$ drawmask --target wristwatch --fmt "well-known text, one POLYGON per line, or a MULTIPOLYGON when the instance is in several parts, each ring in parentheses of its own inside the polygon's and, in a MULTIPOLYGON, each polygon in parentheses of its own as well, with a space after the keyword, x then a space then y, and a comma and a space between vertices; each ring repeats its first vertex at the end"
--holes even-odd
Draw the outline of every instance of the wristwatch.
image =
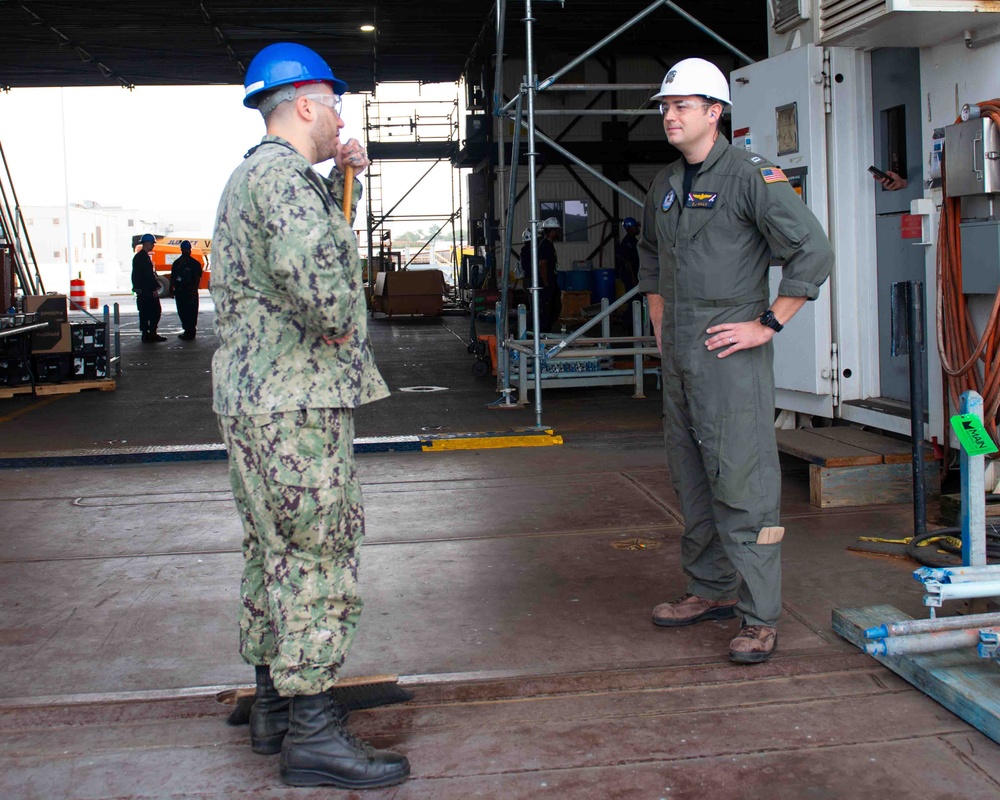
POLYGON ((762 314, 759 318, 760 323, 770 328, 776 332, 780 332, 784 326, 778 322, 773 312, 769 309, 762 314))

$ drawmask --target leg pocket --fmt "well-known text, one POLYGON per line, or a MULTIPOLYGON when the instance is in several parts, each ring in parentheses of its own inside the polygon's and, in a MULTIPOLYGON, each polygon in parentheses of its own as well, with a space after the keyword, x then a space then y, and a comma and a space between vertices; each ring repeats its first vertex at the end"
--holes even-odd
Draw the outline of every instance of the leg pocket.
POLYGON ((736 505, 749 499, 760 497, 763 493, 760 469, 760 450, 756 415, 752 410, 721 415, 717 421, 710 476, 714 476, 713 492, 716 499, 728 505, 736 505))

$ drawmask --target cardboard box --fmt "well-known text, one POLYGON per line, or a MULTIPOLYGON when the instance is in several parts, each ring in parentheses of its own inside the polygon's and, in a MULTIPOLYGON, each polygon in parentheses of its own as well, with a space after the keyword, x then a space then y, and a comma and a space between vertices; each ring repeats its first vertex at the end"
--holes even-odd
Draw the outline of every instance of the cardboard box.
POLYGON ((39 321, 43 321, 63 323, 68 321, 68 307, 66 295, 48 294, 37 296, 28 295, 24 297, 24 312, 39 312, 39 321))
POLYGON ((55 331, 39 330, 32 332, 32 354, 55 353, 70 353, 72 349, 72 339, 70 322, 58 323, 55 331))
POLYGON ((67 299, 65 295, 51 295, 29 296, 24 297, 24 306, 26 313, 37 312, 37 322, 49 322, 49 328, 32 331, 32 353, 58 353, 71 351, 70 334, 68 320, 67 299))
POLYGON ((389 314, 406 314, 437 315, 443 312, 444 274, 439 270, 381 272, 377 275, 373 302, 373 308, 389 314))

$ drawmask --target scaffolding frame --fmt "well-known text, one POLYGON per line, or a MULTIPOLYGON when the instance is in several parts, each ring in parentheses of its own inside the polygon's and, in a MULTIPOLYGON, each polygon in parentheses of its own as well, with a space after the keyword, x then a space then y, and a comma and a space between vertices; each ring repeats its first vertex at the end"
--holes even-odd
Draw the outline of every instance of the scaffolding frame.
MULTIPOLYGON (((667 7, 749 65, 754 60, 671 0, 657 0, 542 81, 538 80, 534 63, 534 21, 532 0, 525 0, 525 73, 517 96, 506 101, 503 95, 503 47, 506 30, 506 0, 496 0, 497 39, 494 84, 494 116, 514 119, 516 144, 522 127, 528 134, 528 164, 529 224, 531 231, 531 285, 533 328, 533 338, 535 427, 543 430, 542 365, 547 357, 554 356, 584 331, 604 319, 638 289, 606 308, 573 336, 545 352, 542 347, 538 302, 539 293, 538 238, 537 164, 536 140, 540 140, 627 200, 642 208, 644 203, 535 128, 535 117, 541 115, 535 108, 535 98, 539 92, 552 89, 559 79, 651 14, 663 7, 667 7), (527 96, 525 120, 522 99, 527 96)), ((503 333, 502 341, 498 335, 498 360, 505 365, 501 403, 513 406, 510 398, 509 353, 510 347, 507 302, 509 283, 509 264, 512 248, 512 224, 510 220, 516 198, 505 209, 501 200, 501 220, 505 233, 500 291, 502 320, 497 330, 503 333)), ((623 90, 635 84, 567 84, 575 90, 623 90)), ((518 157, 512 156, 509 197, 515 198, 518 164, 518 157)), ((498 126, 499 169, 502 175, 505 144, 503 126, 498 126)), ((600 113, 613 116, 615 109, 602 109, 600 113)))
MULTIPOLYGON (((0 159, 3 169, 0 173, 0 240, 3 240, 11 256, 13 268, 20 288, 24 294, 39 295, 44 294, 45 290, 37 261, 27 231, 27 227, 15 189, 8 162, 0 142, 0 159)), ((0 313, 6 313, 8 308, 2 308, 0 313)))
MULTIPOLYGON (((369 282, 374 288, 376 263, 383 270, 386 264, 394 264, 391 234, 386 224, 392 221, 441 223, 430 240, 403 265, 400 258, 399 269, 404 270, 451 224, 452 282, 457 286, 459 246, 464 247, 464 230, 456 228, 456 219, 460 224, 462 217, 460 186, 457 206, 454 175, 451 181, 451 208, 449 212, 405 215, 393 213, 423 182, 438 165, 451 162, 448 156, 437 156, 423 174, 416 179, 388 211, 382 210, 381 171, 387 163, 415 163, 426 159, 416 157, 376 158, 366 172, 367 242, 369 282)), ((385 143, 385 139, 394 136, 414 145, 433 143, 453 145, 457 140, 459 105, 457 94, 454 99, 378 101, 372 94, 365 101, 365 131, 368 142, 385 143), (431 111, 449 109, 448 113, 420 113, 429 107, 431 111), (385 108, 403 110, 383 115, 385 108)))

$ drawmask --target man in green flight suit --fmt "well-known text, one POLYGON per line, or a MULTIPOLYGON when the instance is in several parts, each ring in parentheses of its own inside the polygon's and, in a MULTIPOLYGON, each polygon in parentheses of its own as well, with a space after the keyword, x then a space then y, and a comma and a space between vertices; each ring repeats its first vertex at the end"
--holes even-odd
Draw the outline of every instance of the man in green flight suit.
POLYGON ((667 138, 684 156, 657 174, 646 197, 641 228, 639 286, 647 295, 651 319, 662 357, 669 466, 686 525, 681 543, 682 566, 688 578, 687 594, 653 609, 654 624, 670 627, 741 616, 741 630, 730 644, 730 659, 741 664, 767 661, 776 646, 780 609, 780 474, 774 426, 773 338, 808 300, 815 300, 833 265, 833 250, 820 225, 789 184, 782 171, 760 156, 730 145, 719 133, 719 122, 730 97, 727 79, 714 64, 692 57, 669 69, 657 95, 667 138), (777 298, 769 304, 769 266, 776 259, 784 264, 777 298))
MULTIPOLYGON (((406 779, 409 761, 397 752, 375 750, 345 730, 346 711, 329 695, 353 640, 362 606, 358 591, 358 562, 364 531, 362 496, 353 458, 354 408, 389 395, 375 364, 368 338, 356 238, 341 208, 347 165, 361 171, 369 162, 359 141, 339 142, 341 96, 348 88, 317 53, 299 44, 277 43, 264 48, 247 67, 244 104, 261 112, 268 133, 232 174, 219 203, 214 235, 215 259, 211 288, 221 346, 213 357, 214 403, 229 456, 232 486, 245 531, 240 654, 256 668, 257 690, 251 717, 251 745, 257 753, 281 753, 280 776, 285 783, 298 786, 332 785, 352 789, 388 786, 406 779), (335 159, 330 178, 323 178, 311 165, 335 159)), ((355 206, 360 195, 359 180, 353 195, 355 206)))

